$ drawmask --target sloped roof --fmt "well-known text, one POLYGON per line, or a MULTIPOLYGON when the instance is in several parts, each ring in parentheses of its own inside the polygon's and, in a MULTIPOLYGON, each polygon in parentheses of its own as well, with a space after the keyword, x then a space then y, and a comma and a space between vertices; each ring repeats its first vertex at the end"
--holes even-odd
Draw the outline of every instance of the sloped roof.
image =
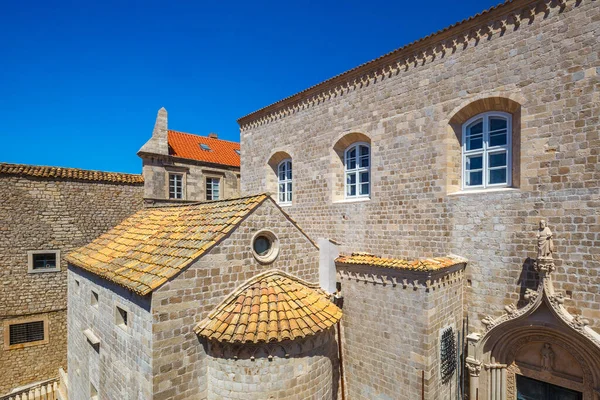
POLYGON ((237 227, 248 214, 268 198, 265 194, 255 196, 188 205, 156 208, 147 208, 137 212, 112 229, 88 244, 69 253, 66 258, 68 262, 125 287, 141 295, 148 294, 173 277, 224 238, 233 229, 237 227))
POLYGON ((56 179, 66 179, 116 183, 137 184, 142 184, 144 181, 142 175, 121 173, 87 170, 72 168, 18 164, 4 163, 0 163, 0 175, 6 175, 29 176, 41 178, 56 179))
POLYGON ((240 167, 240 156, 236 151, 240 150, 240 143, 227 141, 216 138, 205 137, 192 134, 169 130, 168 135, 169 153, 173 156, 229 166, 240 167), (199 146, 202 144, 208 146, 211 150, 204 150, 199 146))
POLYGON ((342 311, 328 299, 326 293, 320 289, 318 285, 309 283, 279 270, 271 270, 256 276, 242 285, 213 310, 208 316, 195 327, 195 331, 198 335, 222 342, 239 343, 279 342, 285 340, 292 340, 316 334, 331 327, 341 319, 342 311))
POLYGON ((374 266, 386 268, 399 269, 418 271, 432 271, 441 270, 459 264, 464 264, 468 261, 463 258, 455 256, 441 257, 421 259, 411 260, 391 258, 384 258, 367 253, 357 252, 348 256, 342 255, 334 261, 339 264, 350 264, 357 265, 374 266))

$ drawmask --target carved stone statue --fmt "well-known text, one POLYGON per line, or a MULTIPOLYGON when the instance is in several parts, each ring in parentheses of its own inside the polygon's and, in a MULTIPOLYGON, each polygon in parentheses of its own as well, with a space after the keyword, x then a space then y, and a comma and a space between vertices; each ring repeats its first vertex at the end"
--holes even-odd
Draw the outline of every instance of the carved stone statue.
POLYGON ((551 259, 553 251, 554 251, 553 240, 552 241, 553 234, 550 229, 547 225, 545 220, 541 220, 539 229, 537 235, 538 246, 538 250, 537 259, 551 259))
POLYGON ((551 347, 550 343, 545 343, 540 353, 541 357, 541 366, 542 370, 547 371, 552 371, 553 369, 554 360, 555 354, 551 347))

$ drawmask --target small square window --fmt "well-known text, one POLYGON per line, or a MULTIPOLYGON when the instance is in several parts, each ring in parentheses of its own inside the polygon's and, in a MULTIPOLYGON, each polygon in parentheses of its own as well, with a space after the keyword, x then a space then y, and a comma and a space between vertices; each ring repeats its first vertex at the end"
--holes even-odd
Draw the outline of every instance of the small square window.
POLYGON ((205 151, 211 151, 210 147, 206 144, 200 144, 200 148, 205 151))
POLYGON ((28 273, 60 272, 60 250, 34 250, 32 251, 28 251, 28 273))
POLYGON ((92 307, 98 308, 98 303, 99 297, 98 293, 92 290, 91 293, 91 303, 90 303, 92 307))
POLYGON ((128 312, 122 308, 118 306, 116 306, 115 320, 115 324, 125 330, 127 330, 128 324, 128 312))
POLYGON ((236 149, 234 150, 238 156, 242 154, 241 153, 239 149, 236 149))
POLYGON ((80 292, 80 281, 76 279, 74 280, 75 284, 75 293, 79 294, 80 292))

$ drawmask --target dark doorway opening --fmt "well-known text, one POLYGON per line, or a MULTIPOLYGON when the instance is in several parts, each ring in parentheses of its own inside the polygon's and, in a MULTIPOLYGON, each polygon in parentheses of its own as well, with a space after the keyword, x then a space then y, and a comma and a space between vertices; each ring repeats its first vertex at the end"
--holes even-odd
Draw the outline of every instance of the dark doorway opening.
POLYGON ((517 376, 517 400, 582 400, 582 393, 544 382, 518 375, 517 376))

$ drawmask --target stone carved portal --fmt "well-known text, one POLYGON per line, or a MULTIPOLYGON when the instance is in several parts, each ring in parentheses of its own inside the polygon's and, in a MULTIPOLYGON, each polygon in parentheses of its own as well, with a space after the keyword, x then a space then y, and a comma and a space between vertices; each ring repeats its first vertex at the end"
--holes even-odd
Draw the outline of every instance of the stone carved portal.
POLYGON ((600 400, 600 335, 590 328, 587 321, 578 315, 571 315, 563 306, 564 300, 561 294, 555 292, 551 274, 555 269, 552 254, 553 247, 551 242, 539 240, 541 235, 552 239, 552 234, 545 224, 539 228, 545 235, 538 234, 538 254, 542 255, 535 261, 535 268, 539 275, 539 284, 536 290, 528 289, 525 296, 528 303, 519 309, 514 305, 505 307, 504 314, 496 318, 489 316, 482 320, 486 328, 485 332, 471 334, 467 337, 468 347, 467 367, 470 373, 470 398, 474 400, 478 396, 479 400, 517 400, 517 375, 582 393, 583 400, 600 400))

